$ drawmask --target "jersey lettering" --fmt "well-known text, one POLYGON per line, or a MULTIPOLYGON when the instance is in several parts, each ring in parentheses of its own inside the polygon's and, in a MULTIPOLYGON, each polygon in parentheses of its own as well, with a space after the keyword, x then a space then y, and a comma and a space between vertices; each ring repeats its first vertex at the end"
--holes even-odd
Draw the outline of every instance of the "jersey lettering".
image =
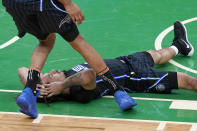
POLYGON ((74 67, 73 66, 72 70, 78 72, 82 71, 83 70, 87 70, 88 68, 84 66, 80 65, 78 65, 74 67))

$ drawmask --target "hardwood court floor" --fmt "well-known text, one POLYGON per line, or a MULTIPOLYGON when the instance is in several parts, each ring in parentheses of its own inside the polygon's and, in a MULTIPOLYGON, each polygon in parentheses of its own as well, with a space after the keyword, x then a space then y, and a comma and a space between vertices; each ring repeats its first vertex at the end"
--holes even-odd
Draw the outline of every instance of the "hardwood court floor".
POLYGON ((142 121, 131 119, 130 120, 120 119, 97 118, 85 117, 63 116, 48 115, 40 114, 38 118, 36 119, 31 119, 28 117, 19 113, 1 113, 0 116, 0 130, 3 131, 55 131, 66 131, 64 130, 73 131, 131 131, 129 130, 136 131, 152 131, 156 130, 171 131, 191 131, 192 129, 192 124, 194 123, 177 123, 173 122, 155 121, 142 121))

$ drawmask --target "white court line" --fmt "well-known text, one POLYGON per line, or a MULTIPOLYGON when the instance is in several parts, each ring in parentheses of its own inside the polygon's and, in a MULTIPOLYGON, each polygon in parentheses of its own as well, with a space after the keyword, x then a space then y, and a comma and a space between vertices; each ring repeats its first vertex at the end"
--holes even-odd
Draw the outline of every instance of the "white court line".
MULTIPOLYGON (((158 101, 176 101, 181 102, 181 101, 185 102, 189 102, 192 100, 186 100, 172 99, 166 99, 154 98, 150 98, 136 97, 131 97, 138 100, 145 100, 158 101)), ((21 90, 10 90, 0 89, 0 92, 16 93, 19 93, 23 91, 21 90)), ((112 96, 102 96, 105 98, 115 98, 112 96)))
MULTIPOLYGON (((159 34, 155 41, 155 49, 158 50, 163 48, 161 46, 162 42, 162 41, 167 34, 174 29, 173 26, 171 26, 169 27, 159 34)), ((197 74, 197 70, 192 69, 182 65, 175 61, 171 59, 169 62, 170 63, 180 68, 193 73, 197 74)), ((197 21, 197 17, 192 18, 181 22, 184 24, 194 21, 197 21)))
POLYGON ((163 131, 167 123, 168 122, 162 122, 158 125, 157 130, 158 131, 163 131))
MULTIPOLYGON (((136 97, 132 97, 132 98, 140 100, 144 100, 157 101, 171 101, 169 102, 174 101, 181 101, 185 102, 185 101, 189 102, 191 100, 186 100, 172 99, 166 99, 154 98, 150 98, 136 97)), ((105 98, 115 98, 112 96, 102 96, 105 98)))
POLYGON ((41 114, 39 114, 37 118, 32 121, 32 123, 36 124, 40 123, 40 122, 43 118, 44 116, 41 114))
POLYGON ((17 36, 14 36, 14 37, 5 43, 1 45, 0 44, 0 49, 2 49, 12 44, 18 40, 19 39, 21 39, 17 36))
POLYGON ((0 92, 8 92, 19 93, 23 91, 21 90, 12 90, 0 89, 0 92))
MULTIPOLYGON (((134 99, 138 100, 142 100, 157 101, 167 101, 172 102, 169 107, 169 109, 177 109, 192 110, 197 110, 197 101, 190 100, 186 100, 170 99, 165 99, 155 98, 151 98, 135 97, 131 97, 134 99)), ((103 96, 106 98, 115 98, 112 96, 103 96)))
MULTIPOLYGON (((43 117, 47 116, 48 117, 60 117, 75 118, 85 118, 92 119, 103 120, 107 120, 122 121, 126 121, 137 122, 141 122, 154 123, 152 122, 157 123, 163 123, 163 122, 175 124, 181 124, 194 125, 194 130, 195 128, 195 126, 197 123, 189 122, 184 122, 170 121, 166 121, 152 120, 148 120, 132 119, 127 119, 113 118, 99 117, 79 116, 63 115, 46 114, 38 114, 41 115, 43 117)), ((0 112, 0 114, 5 114, 20 115, 24 115, 24 114, 17 112, 0 112)))
POLYGON ((192 124, 192 128, 191 126, 190 131, 197 131, 197 124, 192 124))
MULTIPOLYGON (((132 98, 140 100, 146 100, 159 101, 184 101, 186 100, 182 100, 168 99, 164 99, 154 98, 150 98, 136 97, 132 97, 132 98)), ((4 92, 13 93, 19 93, 23 91, 21 90, 10 90, 0 89, 0 92, 4 92)), ((115 98, 112 96, 102 96, 105 98, 115 98)), ((189 101, 189 100, 188 99, 188 101, 189 101)))
POLYGON ((177 109, 192 110, 197 110, 197 101, 173 101, 170 106, 169 109, 177 109))

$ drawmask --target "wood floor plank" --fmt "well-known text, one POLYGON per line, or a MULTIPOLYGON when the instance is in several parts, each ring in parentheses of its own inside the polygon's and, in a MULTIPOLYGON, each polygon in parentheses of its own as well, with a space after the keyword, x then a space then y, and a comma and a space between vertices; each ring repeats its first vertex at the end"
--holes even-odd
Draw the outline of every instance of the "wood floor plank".
MULTIPOLYGON (((135 120, 130 121, 118 119, 103 119, 75 117, 70 117, 64 116, 66 117, 53 116, 49 116, 43 115, 43 117, 39 123, 32 123, 34 119, 32 119, 29 117, 25 115, 19 114, 0 114, 0 131, 5 131, 3 130, 10 131, 30 131, 28 130, 35 131, 66 131, 64 130, 73 131, 132 131, 155 131, 160 123, 158 122, 151 122, 133 121, 135 120)), ((193 124, 181 124, 167 123, 164 128, 164 131, 175 131, 173 130, 182 131, 189 131, 192 125, 193 124)))
POLYGON ((164 131, 189 131, 192 125, 184 124, 175 124, 170 123, 166 124, 166 125, 164 129, 164 131))

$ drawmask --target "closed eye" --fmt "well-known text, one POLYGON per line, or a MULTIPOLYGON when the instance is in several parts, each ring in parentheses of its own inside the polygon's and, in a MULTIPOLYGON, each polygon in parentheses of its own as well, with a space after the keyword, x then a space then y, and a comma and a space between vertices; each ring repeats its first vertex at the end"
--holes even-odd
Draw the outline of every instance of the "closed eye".
POLYGON ((52 80, 54 78, 52 74, 49 74, 49 76, 52 80))

